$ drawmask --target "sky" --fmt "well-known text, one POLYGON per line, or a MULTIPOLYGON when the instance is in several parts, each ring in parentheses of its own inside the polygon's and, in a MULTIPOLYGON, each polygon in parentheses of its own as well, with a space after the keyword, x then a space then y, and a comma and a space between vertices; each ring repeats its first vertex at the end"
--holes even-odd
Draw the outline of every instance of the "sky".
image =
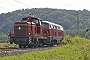
POLYGON ((26 9, 29 8, 27 9, 36 8, 53 8, 60 9, 73 10, 81 10, 85 9, 90 11, 90 0, 0 0, 0 15, 2 13, 6 13, 10 12, 21 9, 26 9))

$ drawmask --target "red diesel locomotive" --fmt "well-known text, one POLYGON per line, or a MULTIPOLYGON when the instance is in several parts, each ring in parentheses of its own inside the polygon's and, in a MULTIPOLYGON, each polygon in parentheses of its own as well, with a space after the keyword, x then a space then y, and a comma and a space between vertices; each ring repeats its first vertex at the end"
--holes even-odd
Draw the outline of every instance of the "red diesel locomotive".
POLYGON ((20 49, 23 45, 24 49, 26 46, 30 47, 34 47, 47 45, 48 46, 52 46, 56 44, 57 45, 61 43, 61 42, 64 38, 64 31, 62 26, 48 21, 39 20, 41 19, 31 16, 29 16, 25 18, 22 18, 20 22, 15 22, 14 25, 13 31, 14 31, 12 34, 11 29, 9 33, 8 32, 8 37, 11 45, 12 43, 17 44, 19 45, 19 47, 20 49))

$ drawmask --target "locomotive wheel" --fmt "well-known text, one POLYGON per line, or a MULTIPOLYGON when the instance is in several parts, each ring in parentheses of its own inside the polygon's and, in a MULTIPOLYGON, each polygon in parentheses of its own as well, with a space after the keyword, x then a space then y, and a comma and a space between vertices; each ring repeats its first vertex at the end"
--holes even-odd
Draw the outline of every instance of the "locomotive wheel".
POLYGON ((43 44, 40 44, 37 46, 42 47, 43 47, 43 44))
POLYGON ((24 48, 26 48, 26 45, 23 45, 24 48))
POLYGON ((32 48, 34 46, 30 45, 29 44, 29 48, 32 48))
POLYGON ((57 43, 57 46, 61 44, 62 43, 57 43))
POLYGON ((50 47, 54 46, 54 44, 49 44, 46 46, 50 47))
POLYGON ((19 45, 19 48, 22 48, 22 45, 19 45))
POLYGON ((50 46, 54 46, 54 44, 50 44, 50 46))
POLYGON ((59 45, 57 42, 57 47, 59 45))
POLYGON ((13 44, 13 42, 10 42, 10 44, 13 44))

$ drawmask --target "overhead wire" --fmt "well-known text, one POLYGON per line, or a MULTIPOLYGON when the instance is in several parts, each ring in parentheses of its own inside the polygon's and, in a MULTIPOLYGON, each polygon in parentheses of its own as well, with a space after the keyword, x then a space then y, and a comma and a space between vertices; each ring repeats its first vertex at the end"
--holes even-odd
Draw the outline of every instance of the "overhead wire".
MULTIPOLYGON (((1 0, 0 1, 1 2, 5 4, 9 4, 8 5, 20 8, 20 7, 13 4, 9 3, 5 1, 1 1, 1 0)), ((10 9, 5 7, 0 6, 0 8, 5 10, 14 11, 10 9)))
MULTIPOLYGON (((5 2, 7 1, 2 1, 0 0, 0 2, 6 3, 10 5, 16 7, 14 6, 18 7, 20 7, 13 4, 5 2)), ((21 4, 31 8, 30 6, 23 3, 17 0, 13 0, 21 4)), ((28 1, 32 1, 30 2, 37 4, 40 8, 40 4, 37 3, 30 0, 28 1)))
POLYGON ((0 0, 0 2, 7 4, 11 6, 17 7, 21 8, 20 7, 14 4, 9 3, 5 1, 2 1, 0 0))
POLYGON ((13 10, 7 9, 9 8, 0 7, 0 8, 11 11, 13 10))
MULTIPOLYGON (((32 7, 26 4, 21 2, 22 1, 14 0, 15 1, 21 4, 30 8, 32 7)), ((0 0, 0 2, 2 2, 15 7, 20 7, 13 4, 9 3, 5 1, 2 1, 0 0)), ((13 10, 3 7, 0 6, 0 8, 11 11, 13 10)), ((39 4, 35 2, 31 1, 31 2, 37 4, 40 8, 40 4, 39 4)), ((30 1, 31 0, 29 0, 29 1, 30 1)))
MULTIPOLYGON (((13 10, 0 6, 1 9, 12 11, 13 10)), ((5 2, 0 0, 0 2, 7 3, 5 2)))
MULTIPOLYGON (((21 4, 31 8, 31 6, 27 5, 26 4, 21 2, 22 1, 14 0, 15 1, 21 4)), ((39 5, 39 7, 41 6, 37 3, 29 0, 29 1, 34 3, 38 5, 39 5)), ((31 14, 34 14, 32 13, 28 12, 31 14)))
MULTIPOLYGON (((11 5, 12 5, 12 4, 2 1, 0 1, 1 2, 11 5)), ((15 6, 14 4, 13 6, 15 6)))
POLYGON ((19 1, 15 0, 13 0, 21 4, 31 8, 30 6, 23 3, 19 1))
MULTIPOLYGON (((31 8, 32 7, 28 5, 21 2, 22 1, 14 0, 15 1, 21 4, 31 8)), ((33 1, 29 0, 31 2, 37 4, 40 8, 41 6, 41 5, 33 1)))

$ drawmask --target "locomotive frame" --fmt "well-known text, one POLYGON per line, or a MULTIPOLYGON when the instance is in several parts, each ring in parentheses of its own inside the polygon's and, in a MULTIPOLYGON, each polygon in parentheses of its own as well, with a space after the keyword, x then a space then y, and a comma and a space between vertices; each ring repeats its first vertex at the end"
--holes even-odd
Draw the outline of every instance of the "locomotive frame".
POLYGON ((20 22, 15 22, 14 25, 14 31, 12 34, 10 29, 10 32, 9 30, 8 37, 11 45, 12 43, 17 44, 18 44, 20 49, 23 45, 24 49, 26 46, 31 47, 36 47, 40 46, 38 47, 46 45, 48 46, 52 46, 56 44, 57 45, 61 43, 61 42, 64 38, 64 31, 62 26, 48 21, 39 20, 41 19, 31 16, 29 16, 25 18, 22 18, 20 22))

